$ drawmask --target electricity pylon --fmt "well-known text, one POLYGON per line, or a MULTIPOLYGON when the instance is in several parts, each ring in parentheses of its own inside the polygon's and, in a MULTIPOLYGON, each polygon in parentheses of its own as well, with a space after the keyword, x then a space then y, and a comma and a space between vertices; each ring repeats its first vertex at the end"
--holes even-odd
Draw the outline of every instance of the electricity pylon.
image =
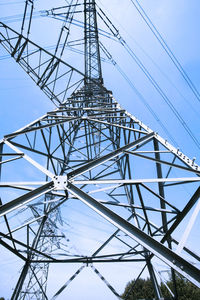
MULTIPOLYGON (((200 258, 193 250, 187 247, 186 241, 199 209, 199 198, 200 194, 199 181, 200 168, 197 164, 120 106, 103 82, 95 0, 85 0, 83 4, 84 18, 84 48, 85 70, 84 74, 61 58, 68 34, 62 30, 59 40, 64 39, 63 49, 57 47, 54 55, 31 41, 28 36, 19 33, 0 22, 0 43, 37 84, 57 107, 28 125, 4 137, 0 144, 1 198, 0 215, 3 221, 1 232, 0 244, 21 259, 24 264, 11 299, 49 299, 47 286, 49 266, 56 263, 65 264, 81 264, 80 268, 63 286, 58 288, 52 299, 61 296, 66 287, 87 265, 100 277, 116 297, 120 298, 119 294, 100 273, 96 267, 98 263, 140 263, 141 273, 146 268, 152 281, 156 299, 162 297, 153 261, 157 258, 170 267, 174 282, 173 299, 178 299, 174 271, 178 272, 196 285, 200 287, 200 271, 192 262, 199 262, 200 258), (61 231, 62 211, 66 212, 65 203, 69 203, 68 210, 83 204, 102 217, 102 222, 112 224, 105 241, 98 241, 96 250, 88 246, 86 253, 70 252, 68 236, 61 231), (190 196, 183 190, 187 186, 190 192, 190 196), (179 231, 182 225, 186 227, 185 231, 179 231), (184 223, 185 216, 190 218, 184 223), (189 214, 195 206, 193 214, 189 214), (121 252, 116 245, 120 245, 121 252)), ((68 8, 71 15, 78 4, 78 1, 72 1, 68 8)), ((28 33, 31 27, 28 23, 28 33)))

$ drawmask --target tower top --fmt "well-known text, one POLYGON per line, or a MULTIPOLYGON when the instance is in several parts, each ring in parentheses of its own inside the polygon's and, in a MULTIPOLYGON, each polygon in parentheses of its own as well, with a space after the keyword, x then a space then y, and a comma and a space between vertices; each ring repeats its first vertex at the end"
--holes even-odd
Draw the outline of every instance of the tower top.
POLYGON ((96 5, 95 0, 84 0, 84 32, 85 54, 85 85, 87 86, 91 84, 94 84, 95 81, 99 84, 103 83, 101 64, 100 52, 99 41, 96 10, 96 5))

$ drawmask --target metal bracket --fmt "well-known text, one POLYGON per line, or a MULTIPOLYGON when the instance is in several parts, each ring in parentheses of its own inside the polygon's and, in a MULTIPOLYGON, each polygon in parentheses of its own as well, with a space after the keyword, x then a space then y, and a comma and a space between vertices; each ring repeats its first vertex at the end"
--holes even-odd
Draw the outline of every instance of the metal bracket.
POLYGON ((54 176, 53 180, 54 184, 55 190, 66 190, 66 188, 68 184, 68 179, 66 175, 64 176, 54 176))

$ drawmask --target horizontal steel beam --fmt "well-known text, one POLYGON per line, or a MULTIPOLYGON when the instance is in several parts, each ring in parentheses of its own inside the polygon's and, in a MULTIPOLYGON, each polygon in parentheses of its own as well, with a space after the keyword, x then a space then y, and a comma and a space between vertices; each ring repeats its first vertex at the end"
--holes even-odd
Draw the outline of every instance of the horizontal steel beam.
POLYGON ((0 240, 0 245, 1 245, 16 255, 24 261, 26 261, 26 257, 25 257, 21 254, 15 249, 13 248, 8 244, 1 239, 0 240))
POLYGON ((118 215, 97 201, 86 193, 81 190, 69 182, 68 185, 68 190, 84 203, 95 211, 115 226, 124 232, 130 237, 132 238, 141 245, 163 261, 168 265, 174 269, 196 285, 196 286, 200 287, 200 270, 165 246, 154 239, 141 230, 118 215))
POLYGON ((177 211, 173 210, 158 208, 146 206, 142 207, 144 206, 142 206, 131 204, 127 204, 119 202, 111 201, 107 201, 98 199, 99 202, 103 204, 114 206, 123 207, 139 209, 143 210, 143 209, 156 212, 161 212, 177 214, 177 211))
MULTIPOLYGON (((45 168, 44 167, 34 160, 29 156, 27 154, 23 153, 23 159, 27 160, 27 161, 39 170, 48 176, 48 177, 53 178, 54 176, 54 174, 45 168)), ((10 142, 8 140, 4 140, 4 143, 14 151, 17 153, 22 154, 22 152, 10 142)))
POLYGON ((42 195, 48 192, 54 188, 54 184, 53 181, 51 181, 40 187, 17 198, 1 206, 0 207, 0 216, 6 215, 7 213, 12 211, 16 209, 42 195))
POLYGON ((44 259, 38 260, 30 260, 30 263, 42 263, 40 264, 47 263, 51 264, 54 263, 69 263, 67 264, 74 263, 72 264, 77 263, 79 264, 82 263, 88 264, 93 263, 113 263, 120 262, 118 263, 133 262, 146 262, 146 259, 142 258, 134 259, 122 259, 124 258, 116 259, 102 259, 88 258, 84 258, 82 259, 76 259, 60 260, 54 259, 56 260, 42 260, 44 259))
POLYGON ((67 122, 79 120, 81 118, 79 117, 73 117, 75 118, 60 120, 56 120, 55 119, 54 124, 51 119, 49 120, 40 120, 47 123, 47 121, 49 122, 48 124, 44 124, 44 125, 38 123, 35 127, 28 127, 28 128, 21 131, 20 131, 6 135, 5 136, 6 139, 10 139, 20 135, 28 133, 34 131, 34 132, 45 128, 49 128, 57 126, 61 124, 63 124, 67 122))
POLYGON ((121 154, 126 150, 128 150, 134 147, 135 147, 141 143, 146 142, 152 139, 154 135, 154 132, 151 133, 137 140, 114 151, 97 159, 95 159, 91 161, 83 166, 69 173, 68 174, 68 178, 78 176, 100 165, 105 162, 110 160, 116 157, 121 154))
MULTIPOLYGON (((178 158, 186 165, 190 168, 196 171, 200 172, 200 166, 198 166, 195 162, 185 155, 178 149, 173 146, 165 139, 164 139, 156 133, 154 137, 156 139, 157 139, 160 144, 161 144, 168 150, 178 158)), ((150 128, 134 116, 127 111, 125 109, 125 115, 129 117, 136 123, 149 133, 153 132, 152 131, 150 128)), ((118 109, 123 109, 121 105, 113 98, 114 103, 118 103, 117 104, 118 109)))
POLYGON ((200 177, 184 177, 180 178, 160 178, 142 179, 117 179, 99 180, 76 180, 72 181, 73 183, 78 185, 87 184, 128 184, 150 183, 169 182, 196 182, 200 181, 200 177))
MULTIPOLYGON (((24 249, 20 251, 31 251, 31 253, 34 253, 40 255, 40 259, 42 257, 44 257, 44 259, 53 260, 53 257, 49 256, 51 255, 45 254, 45 253, 38 250, 34 243, 36 243, 36 240, 34 239, 32 246, 29 245, 12 237, 7 235, 2 232, 0 232, 0 245, 3 241, 3 239, 5 239, 13 242, 24 248, 24 249)), ((40 226, 46 221, 46 216, 45 216, 40 224, 40 226)), ((26 260, 27 260, 27 257, 23 259, 26 260)), ((12 250, 14 249, 12 248, 11 248, 12 250)), ((14 253, 13 250, 12 252, 14 253)), ((40 231, 40 227, 39 228, 40 231)), ((16 254, 17 256, 17 253, 16 254)))
POLYGON ((92 121, 93 122, 102 124, 115 127, 123 129, 130 131, 137 132, 143 134, 145 134, 146 136, 147 132, 145 131, 139 130, 134 128, 121 125, 118 124, 113 122, 113 123, 108 122, 106 121, 102 121, 96 118, 97 119, 88 117, 86 118, 88 121, 92 121))
POLYGON ((9 232, 6 233, 6 235, 10 235, 8 234, 13 233, 31 224, 38 221, 39 220, 45 216, 44 214, 39 217, 32 219, 29 221, 20 226, 17 227, 13 229, 9 232))
MULTIPOLYGON (((164 164, 168 165, 172 167, 181 169, 186 170, 186 171, 195 173, 199 175, 200 173, 200 171, 197 171, 193 169, 186 167, 182 165, 180 165, 163 160, 154 158, 152 157, 140 154, 141 153, 149 153, 151 152, 145 151, 147 152, 140 152, 140 153, 136 151, 126 151, 127 154, 131 154, 141 158, 151 160, 156 162, 160 164, 164 164)), ((153 151, 150 153, 155 153, 153 154, 162 153, 172 153, 168 151, 153 151)), ((173 152, 172 154, 174 155, 173 152)))

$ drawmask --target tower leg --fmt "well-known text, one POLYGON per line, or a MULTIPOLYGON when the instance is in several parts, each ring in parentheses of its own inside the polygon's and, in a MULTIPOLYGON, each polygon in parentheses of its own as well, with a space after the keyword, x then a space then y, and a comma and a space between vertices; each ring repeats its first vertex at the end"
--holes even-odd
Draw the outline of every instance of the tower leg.
POLYGON ((15 289, 12 295, 11 300, 17 300, 19 296, 21 291, 26 277, 28 272, 30 263, 27 261, 24 266, 18 281, 16 285, 15 289))
POLYGON ((148 257, 147 261, 147 265, 150 276, 151 282, 152 282, 155 294, 156 300, 160 300, 161 298, 162 297, 160 288, 156 277, 155 274, 152 264, 150 259, 148 257))

